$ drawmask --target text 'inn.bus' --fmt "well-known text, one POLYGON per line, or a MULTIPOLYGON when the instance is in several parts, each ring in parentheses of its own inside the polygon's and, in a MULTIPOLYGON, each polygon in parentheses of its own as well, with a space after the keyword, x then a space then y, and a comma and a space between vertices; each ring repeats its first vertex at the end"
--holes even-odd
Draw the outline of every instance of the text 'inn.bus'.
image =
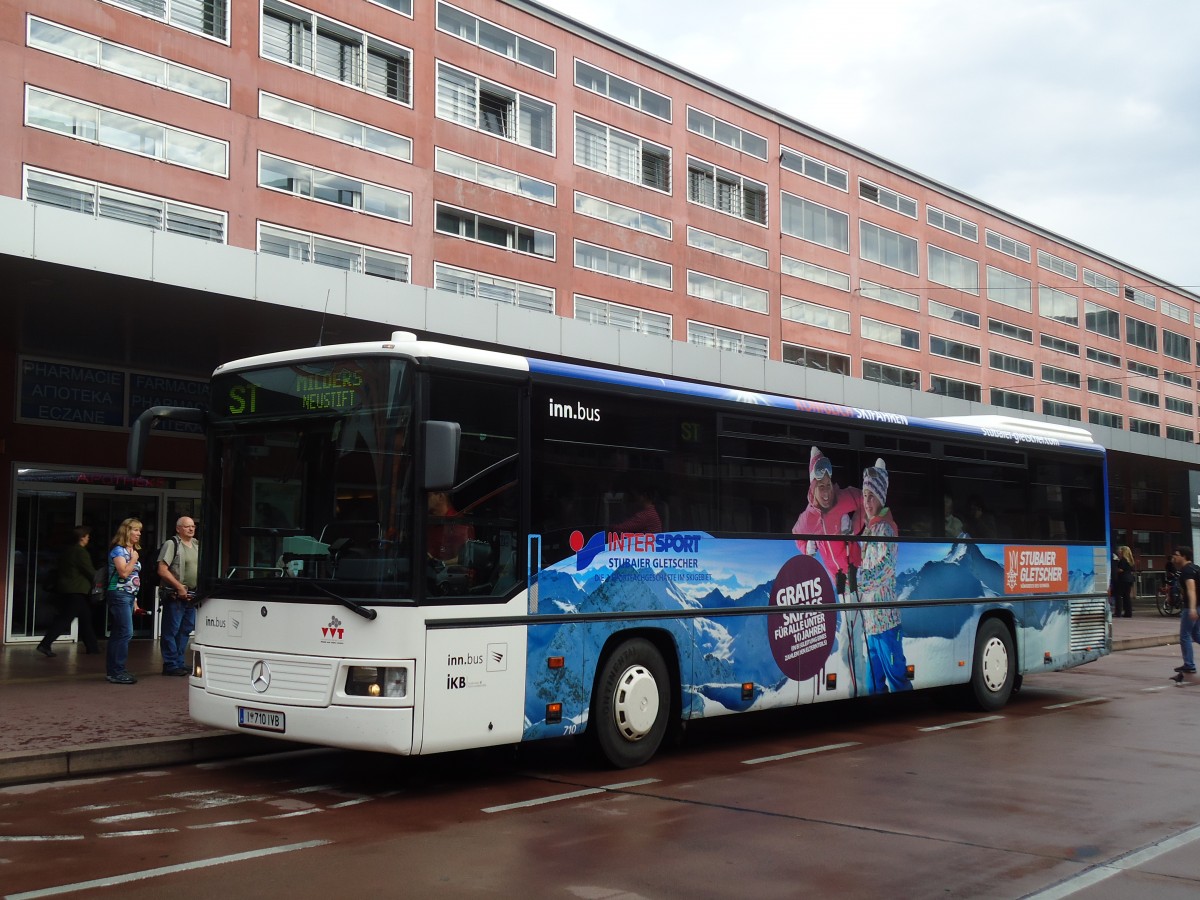
POLYGON ((652 757, 668 729, 698 718, 932 687, 957 686, 985 710, 1001 707, 1026 676, 1095 661, 1110 650, 1105 452, 1081 429, 1004 419, 929 420, 429 342, 399 331, 386 341, 275 353, 222 365, 212 378, 209 410, 150 409, 134 429, 129 466, 137 472, 154 418, 202 420, 208 439, 201 591, 190 683, 190 714, 202 724, 320 744, 412 755, 586 733, 611 765, 636 766, 652 757))

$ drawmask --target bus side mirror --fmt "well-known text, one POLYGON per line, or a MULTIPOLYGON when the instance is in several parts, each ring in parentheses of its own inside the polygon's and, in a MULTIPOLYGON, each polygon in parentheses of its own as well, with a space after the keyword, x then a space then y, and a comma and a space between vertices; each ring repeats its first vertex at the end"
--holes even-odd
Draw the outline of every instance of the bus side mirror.
POLYGON ((428 491, 448 491, 454 487, 458 460, 461 429, 459 423, 443 421, 428 421, 423 423, 424 447, 424 469, 423 490, 428 491))

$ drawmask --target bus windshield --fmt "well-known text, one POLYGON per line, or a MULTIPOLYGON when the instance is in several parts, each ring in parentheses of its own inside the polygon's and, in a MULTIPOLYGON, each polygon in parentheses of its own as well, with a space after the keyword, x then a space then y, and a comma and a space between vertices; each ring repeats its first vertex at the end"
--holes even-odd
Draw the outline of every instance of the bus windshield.
POLYGON ((376 599, 407 599, 411 593, 411 525, 413 512, 411 367, 401 360, 365 358, 356 360, 330 359, 217 375, 212 383, 213 409, 210 450, 209 500, 220 528, 217 547, 206 548, 206 568, 211 579, 227 590, 269 588, 273 591, 376 599))

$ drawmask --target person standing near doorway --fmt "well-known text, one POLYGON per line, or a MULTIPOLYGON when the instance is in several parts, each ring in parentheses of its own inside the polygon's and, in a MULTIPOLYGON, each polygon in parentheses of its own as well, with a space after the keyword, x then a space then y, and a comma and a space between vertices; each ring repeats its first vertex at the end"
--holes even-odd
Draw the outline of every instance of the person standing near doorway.
POLYGON ((89 654, 99 653, 98 642, 93 626, 89 597, 95 572, 86 549, 90 541, 91 526, 82 525, 74 528, 74 540, 63 552, 57 561, 55 583, 57 612, 36 650, 48 657, 56 656, 50 647, 57 638, 69 630, 72 619, 79 618, 79 634, 89 654))
POLYGON ((198 581, 199 544, 195 536, 196 526, 193 519, 183 515, 176 521, 176 534, 163 543, 158 555, 157 573, 160 580, 159 593, 162 609, 160 644, 164 675, 187 676, 191 671, 186 663, 186 651, 189 637, 195 626, 194 594, 198 581))
POLYGON ((137 602, 142 564, 140 559, 142 523, 138 518, 130 517, 121 522, 111 542, 108 558, 108 576, 106 598, 111 624, 106 656, 106 676, 110 683, 126 685, 137 683, 137 678, 126 670, 129 644, 132 637, 134 612, 140 612, 137 602))

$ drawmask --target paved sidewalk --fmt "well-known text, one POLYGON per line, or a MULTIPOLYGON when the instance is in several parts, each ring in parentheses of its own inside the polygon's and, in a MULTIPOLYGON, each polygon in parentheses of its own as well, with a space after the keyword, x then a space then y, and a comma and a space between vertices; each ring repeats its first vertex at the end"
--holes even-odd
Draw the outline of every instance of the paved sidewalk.
MULTIPOLYGON (((85 654, 82 644, 55 643, 55 658, 46 658, 36 651, 33 643, 0 646, 0 786, 133 768, 174 764, 284 749, 287 743, 255 736, 208 730, 192 722, 188 715, 189 678, 161 675, 161 660, 156 641, 132 641, 128 668, 141 679, 135 686, 112 685, 105 680, 104 656, 85 654)), ((1114 619, 1114 651, 1174 644, 1178 639, 1178 619, 1159 617, 1151 597, 1136 603, 1133 619, 1114 619)))

